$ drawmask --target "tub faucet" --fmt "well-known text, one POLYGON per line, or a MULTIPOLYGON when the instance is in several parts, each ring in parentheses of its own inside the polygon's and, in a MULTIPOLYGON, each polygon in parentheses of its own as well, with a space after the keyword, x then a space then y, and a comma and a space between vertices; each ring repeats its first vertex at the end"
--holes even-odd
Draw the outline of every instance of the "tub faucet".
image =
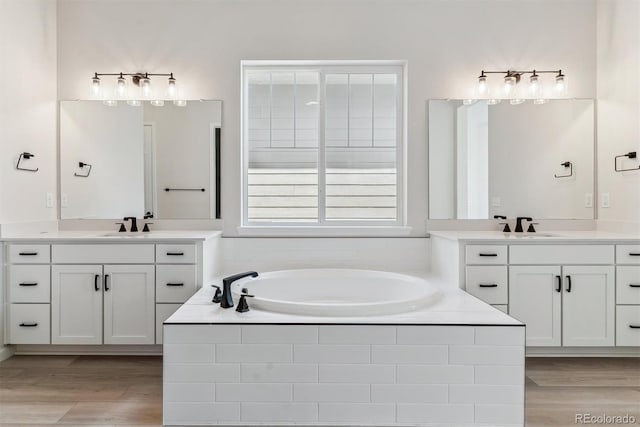
POLYGON ((232 283, 243 278, 248 277, 257 277, 258 273, 254 271, 250 271, 241 273, 230 276, 223 278, 223 288, 222 297, 219 305, 223 308, 229 308, 234 306, 230 287, 232 283))

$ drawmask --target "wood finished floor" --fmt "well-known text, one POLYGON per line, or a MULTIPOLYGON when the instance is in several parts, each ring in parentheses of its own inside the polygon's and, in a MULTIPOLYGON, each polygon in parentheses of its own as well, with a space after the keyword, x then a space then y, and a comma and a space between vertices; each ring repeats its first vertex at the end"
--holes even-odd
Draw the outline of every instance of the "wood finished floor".
MULTIPOLYGON (((158 357, 70 356, 16 356, 0 363, 0 426, 46 425, 107 426, 161 425, 162 403, 162 359, 158 357)), ((527 427, 575 426, 574 419, 576 413, 619 415, 629 414, 635 416, 640 426, 640 358, 529 358, 527 362, 526 401, 527 427)))

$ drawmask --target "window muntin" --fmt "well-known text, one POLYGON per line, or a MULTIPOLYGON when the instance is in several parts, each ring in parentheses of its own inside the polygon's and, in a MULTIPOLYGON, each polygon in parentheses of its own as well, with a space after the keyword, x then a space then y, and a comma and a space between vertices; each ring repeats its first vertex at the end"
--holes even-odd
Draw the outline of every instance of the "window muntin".
POLYGON ((243 126, 245 182, 243 225, 400 225, 402 216, 402 153, 403 69, 402 65, 384 66, 333 65, 307 68, 291 66, 244 66, 243 71, 243 126))

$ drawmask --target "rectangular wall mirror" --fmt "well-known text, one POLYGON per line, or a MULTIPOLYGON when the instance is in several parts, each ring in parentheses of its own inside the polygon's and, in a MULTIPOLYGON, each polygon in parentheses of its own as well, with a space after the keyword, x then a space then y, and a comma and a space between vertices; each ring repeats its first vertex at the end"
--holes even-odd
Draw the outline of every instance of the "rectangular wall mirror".
POLYGON ((162 106, 154 106, 144 101, 141 106, 131 106, 121 101, 115 106, 108 106, 99 101, 60 101, 60 185, 61 219, 115 219, 127 216, 150 216, 161 219, 207 219, 219 217, 219 208, 216 204, 216 152, 220 145, 222 101, 188 101, 186 106, 177 106, 168 101, 162 106))
POLYGON ((488 105, 485 100, 466 105, 460 100, 429 100, 428 105, 429 180, 429 219, 488 219, 500 214, 512 218, 518 216, 531 216, 537 219, 594 219, 594 100, 553 100, 538 106, 529 101, 513 106, 507 100, 495 105, 488 105))

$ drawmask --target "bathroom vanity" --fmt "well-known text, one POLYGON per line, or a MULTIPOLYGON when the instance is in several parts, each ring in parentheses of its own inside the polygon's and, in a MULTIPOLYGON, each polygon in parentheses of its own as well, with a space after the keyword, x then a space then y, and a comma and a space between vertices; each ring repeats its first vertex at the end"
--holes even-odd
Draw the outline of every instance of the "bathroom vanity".
POLYGON ((615 354, 637 354, 640 346, 640 241, 637 237, 592 231, 587 232, 513 233, 466 231, 433 231, 431 235, 435 270, 450 270, 450 279, 469 293, 503 311, 526 324, 528 353, 615 354), (446 258, 448 265, 442 263, 446 258))
POLYGON ((55 350, 55 345, 65 345, 56 351, 88 345, 111 345, 103 351, 113 351, 116 345, 141 345, 162 344, 162 322, 201 287, 219 275, 219 231, 162 231, 130 233, 61 231, 57 232, 2 238, 5 256, 6 310, 6 343, 19 345, 18 351, 41 350, 55 350))

